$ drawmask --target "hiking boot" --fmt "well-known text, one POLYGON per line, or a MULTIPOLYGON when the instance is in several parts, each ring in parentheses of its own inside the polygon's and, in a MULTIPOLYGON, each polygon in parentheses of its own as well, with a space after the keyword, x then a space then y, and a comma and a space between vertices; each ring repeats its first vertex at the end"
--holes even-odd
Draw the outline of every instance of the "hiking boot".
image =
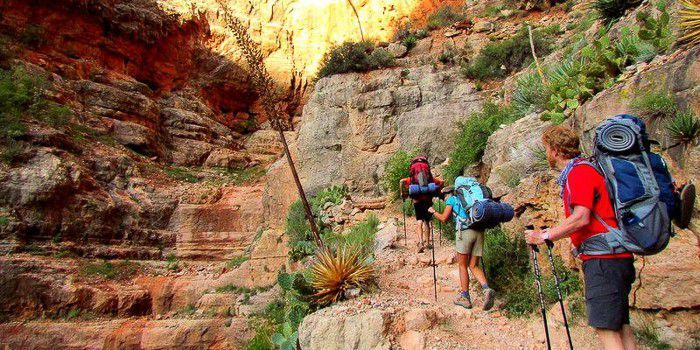
POLYGON ((483 310, 487 311, 488 310, 492 308, 495 300, 495 294, 496 294, 494 290, 490 288, 488 288, 484 290, 484 301, 483 310))
POLYGON ((417 253, 423 253, 423 252, 425 248, 426 247, 422 244, 419 244, 417 247, 417 253))
POLYGON ((472 303, 470 299, 465 297, 461 295, 459 295, 459 296, 454 302, 455 305, 461 306, 467 309, 471 309, 472 307, 472 303))

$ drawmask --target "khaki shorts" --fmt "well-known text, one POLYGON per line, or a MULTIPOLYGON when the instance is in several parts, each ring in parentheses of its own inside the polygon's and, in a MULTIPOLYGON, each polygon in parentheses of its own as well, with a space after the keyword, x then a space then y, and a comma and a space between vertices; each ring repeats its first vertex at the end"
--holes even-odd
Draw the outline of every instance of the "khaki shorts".
POLYGON ((465 254, 482 257, 483 252, 484 236, 484 232, 482 231, 470 229, 458 231, 456 233, 456 239, 455 243, 457 253, 465 254))

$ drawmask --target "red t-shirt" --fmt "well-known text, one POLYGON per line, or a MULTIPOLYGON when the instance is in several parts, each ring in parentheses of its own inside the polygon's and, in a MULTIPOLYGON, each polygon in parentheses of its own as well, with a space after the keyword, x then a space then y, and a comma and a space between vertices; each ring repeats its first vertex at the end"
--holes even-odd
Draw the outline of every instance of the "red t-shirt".
MULTIPOLYGON (((598 214, 609 226, 616 228, 617 224, 614 210, 606 186, 604 177, 595 169, 589 165, 583 164, 574 167, 567 176, 567 184, 564 189, 563 196, 566 217, 571 216, 571 208, 575 206, 583 206, 598 214)), ((608 231, 598 219, 591 215, 589 224, 581 229, 571 234, 570 238, 574 246, 579 247, 584 240, 594 235, 608 231)), ((620 253, 616 254, 589 256, 582 254, 579 257, 583 260, 587 260, 593 258, 609 259, 614 258, 632 258, 632 253, 620 253)))

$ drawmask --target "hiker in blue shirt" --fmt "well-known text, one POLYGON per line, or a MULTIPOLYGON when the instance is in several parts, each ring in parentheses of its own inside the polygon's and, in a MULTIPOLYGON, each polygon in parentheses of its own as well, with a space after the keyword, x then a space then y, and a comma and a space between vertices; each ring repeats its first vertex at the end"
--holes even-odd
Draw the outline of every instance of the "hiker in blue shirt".
MULTIPOLYGON (((483 254, 484 236, 484 231, 475 229, 466 228, 464 223, 468 216, 467 212, 469 208, 464 206, 465 201, 469 207, 476 201, 467 194, 462 200, 455 194, 455 190, 446 189, 447 195, 445 210, 440 213, 431 208, 429 210, 439 221, 446 222, 453 214, 455 217, 456 230, 455 248, 457 252, 461 292, 454 303, 468 309, 472 307, 469 291, 469 269, 483 287, 484 299, 483 309, 488 310, 492 307, 495 299, 495 291, 489 287, 487 281, 484 271, 479 265, 479 261, 483 254)), ((461 190, 467 186, 479 186, 474 178, 459 177, 455 182, 455 187, 461 190)))

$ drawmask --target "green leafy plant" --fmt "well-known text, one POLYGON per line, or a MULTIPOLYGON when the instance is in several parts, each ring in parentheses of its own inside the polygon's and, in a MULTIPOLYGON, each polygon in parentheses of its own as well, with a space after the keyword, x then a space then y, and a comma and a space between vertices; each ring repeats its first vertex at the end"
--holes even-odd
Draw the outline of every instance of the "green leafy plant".
POLYGON ((411 151, 399 150, 390 157, 385 166, 381 180, 381 184, 384 190, 388 193, 391 198, 395 199, 400 197, 400 188, 399 184, 400 180, 409 177, 410 175, 409 171, 411 159, 417 155, 417 152, 411 151))
POLYGON ((450 153, 450 159, 449 163, 443 171, 443 175, 448 182, 452 182, 456 177, 461 175, 466 167, 478 163, 483 155, 486 145, 489 136, 498 129, 500 125, 509 123, 519 119, 522 115, 515 113, 512 107, 504 105, 498 105, 490 101, 485 103, 481 111, 473 114, 470 118, 463 122, 458 124, 460 131, 454 142, 455 146, 454 150, 450 153))
POLYGON ((638 6, 643 1, 639 0, 594 0, 591 5, 592 8, 597 11, 600 17, 604 22, 609 23, 616 21, 619 18, 623 16, 628 9, 638 6))
POLYGON ((462 21, 467 17, 458 11, 457 9, 448 5, 446 5, 441 7, 435 12, 429 15, 427 21, 427 29, 432 30, 449 26, 457 22, 462 21))
POLYGON ((339 46, 333 48, 326 53, 321 63, 321 67, 318 73, 318 78, 322 78, 331 75, 352 72, 364 72, 375 69, 393 66, 394 62, 393 56, 385 49, 380 48, 376 49, 373 43, 365 41, 356 43, 352 42, 346 42, 339 46))
POLYGON ((340 233, 328 232, 322 237, 325 243, 334 250, 344 249, 357 250, 360 252, 363 257, 369 257, 373 255, 373 251, 375 238, 380 223, 377 215, 371 214, 362 221, 354 225, 345 233, 340 233))
POLYGON ((641 317, 636 317, 633 326, 634 335, 641 343, 653 349, 662 350, 673 349, 670 345, 660 339, 659 331, 654 322, 654 318, 649 315, 638 315, 641 317))
POLYGON ((170 253, 166 258, 167 265, 166 266, 167 270, 174 271, 179 271, 180 269, 179 263, 177 258, 174 254, 170 253))
POLYGON ((402 40, 402 43, 409 51, 415 47, 417 43, 418 39, 414 34, 411 34, 407 36, 402 40))
POLYGON ((163 170, 167 175, 176 180, 191 183, 197 183, 203 181, 189 169, 181 167, 172 166, 163 170))
POLYGON ((0 227, 7 226, 9 223, 9 218, 5 216, 0 216, 0 227))
POLYGON ((692 144, 700 135, 700 119, 690 111, 684 111, 678 113, 670 122, 667 127, 672 138, 681 143, 686 144, 692 144))
POLYGON ((678 108, 672 96, 668 92, 662 91, 649 91, 639 93, 632 99, 630 106, 632 111, 641 117, 645 118, 649 121, 655 121, 669 119, 676 115, 678 108))
POLYGON ((22 67, 16 67, 10 70, 0 70, 0 145, 3 149, 2 158, 10 163, 19 158, 24 148, 22 141, 17 140, 26 132, 26 127, 23 121, 24 118, 31 118, 55 127, 59 127, 65 125, 71 113, 69 109, 45 98, 44 91, 47 87, 47 82, 44 76, 31 76, 22 67))
POLYGON ((230 268, 237 268, 241 266, 244 262, 249 260, 250 259, 249 255, 244 254, 244 255, 237 256, 229 260, 226 265, 230 268))
POLYGON ((281 333, 277 333, 273 334, 272 339, 273 343, 278 346, 280 350, 295 350, 297 342, 298 336, 298 331, 293 330, 289 323, 284 323, 282 327, 281 333))
POLYGON ((679 12, 679 26, 682 28, 683 34, 679 40, 689 46, 692 46, 700 42, 700 0, 679 0, 683 8, 679 12))
MULTIPOLYGON (((530 314, 538 308, 537 294, 533 275, 530 268, 529 249, 521 235, 513 235, 499 228, 486 231, 485 239, 484 256, 488 257, 485 261, 485 270, 490 286, 501 292, 501 297, 504 301, 504 308, 508 316, 522 316, 530 314)), ((564 297, 581 293, 581 283, 576 273, 566 268, 563 262, 559 257, 555 257, 555 265, 560 278, 560 286, 564 297)), ((557 298, 553 277, 549 276, 543 276, 543 290, 546 302, 552 304, 556 302, 557 298)))
POLYGON ((111 280, 121 280, 129 278, 141 270, 141 266, 137 263, 129 261, 125 261, 114 263, 105 260, 101 262, 92 262, 84 263, 81 267, 80 274, 84 276, 91 277, 99 276, 100 277, 111 280))
POLYGON ((285 233, 288 237, 289 256, 292 261, 298 261, 305 257, 313 254, 315 250, 315 245, 309 224, 306 218, 303 205, 299 199, 290 206, 286 220, 285 229, 285 233))
MULTIPOLYGON (((498 42, 491 43, 485 46, 473 61, 466 63, 462 66, 462 72, 467 78, 482 80, 490 78, 503 77, 528 65, 532 62, 532 56, 527 26, 523 25, 517 33, 511 38, 498 42)), ((533 30, 533 44, 538 55, 543 56, 551 53, 551 46, 552 42, 551 38, 543 34, 541 30, 533 30)))
POLYGON ((189 316, 193 315, 196 311, 197 309, 195 305, 193 304, 187 304, 187 305, 180 309, 176 311, 176 314, 182 316, 189 316))
POLYGON ((518 78, 515 89, 512 96, 512 100, 511 104, 514 110, 523 115, 535 111, 545 109, 548 101, 548 96, 546 87, 543 82, 542 79, 537 72, 532 71, 524 74, 518 78))
POLYGON ((641 24, 641 28, 638 33, 639 38, 650 43, 660 52, 664 52, 669 49, 673 42, 672 32, 669 25, 670 21, 670 16, 666 9, 666 3, 659 1, 656 5, 660 12, 659 16, 654 16, 646 11, 641 11, 637 13, 636 19, 641 24))
POLYGON ((337 205, 341 204, 347 195, 347 187, 343 186, 336 185, 322 190, 317 193, 310 201, 310 205, 314 208, 316 212, 320 211, 326 203, 332 203, 333 205, 337 205))

